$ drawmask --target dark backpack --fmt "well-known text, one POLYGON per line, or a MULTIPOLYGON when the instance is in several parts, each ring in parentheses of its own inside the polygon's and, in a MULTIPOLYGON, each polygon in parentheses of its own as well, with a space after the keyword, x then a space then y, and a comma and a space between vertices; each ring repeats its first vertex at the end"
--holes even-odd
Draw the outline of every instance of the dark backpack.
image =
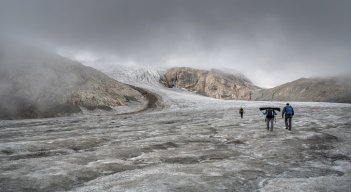
POLYGON ((267 112, 266 117, 269 118, 273 118, 274 117, 274 113, 273 109, 268 109, 267 112))

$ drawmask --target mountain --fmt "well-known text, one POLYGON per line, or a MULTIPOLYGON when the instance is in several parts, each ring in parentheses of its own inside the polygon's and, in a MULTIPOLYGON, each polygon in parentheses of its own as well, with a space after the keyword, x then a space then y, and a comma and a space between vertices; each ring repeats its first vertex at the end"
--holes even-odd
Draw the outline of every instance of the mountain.
POLYGON ((101 109, 110 109, 117 106, 126 105, 131 102, 143 104, 144 98, 140 92, 126 84, 121 83, 94 69, 49 52, 27 46, 9 45, 0 46, 0 119, 32 118, 43 117, 49 117, 74 113, 81 111, 80 107, 84 107, 90 109, 100 108, 101 109))
POLYGON ((225 72, 218 70, 203 70, 184 67, 178 67, 167 70, 163 76, 161 76, 160 82, 167 87, 175 87, 184 89, 203 95, 215 98, 224 99, 255 100, 260 101, 299 101, 322 102, 328 102, 351 103, 351 78, 347 77, 319 78, 312 78, 310 79, 304 78, 269 89, 264 89, 254 85, 253 83, 243 75, 237 72, 225 72))
POLYGON ((351 78, 343 77, 334 77, 332 78, 310 78, 312 79, 303 78, 269 89, 265 89, 257 90, 253 95, 253 100, 263 100, 286 101, 303 101, 326 102, 330 102, 351 103, 351 78))
POLYGON ((218 70, 202 70, 184 67, 177 67, 169 69, 161 78, 159 81, 167 87, 172 87, 183 88, 196 93, 207 96, 222 99, 232 99, 249 100, 252 94, 258 87, 252 84, 246 77, 241 74, 232 74, 228 73, 218 70))

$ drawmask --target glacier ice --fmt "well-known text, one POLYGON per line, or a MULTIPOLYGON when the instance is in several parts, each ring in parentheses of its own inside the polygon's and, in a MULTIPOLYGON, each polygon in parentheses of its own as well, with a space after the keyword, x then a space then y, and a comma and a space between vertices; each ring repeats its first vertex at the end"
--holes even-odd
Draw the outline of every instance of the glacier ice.
POLYGON ((141 69, 136 73, 127 69, 116 68, 104 71, 115 79, 148 89, 162 96, 166 105, 163 109, 132 114, 121 114, 118 110, 110 112, 100 111, 65 117, 42 119, 0 121, 0 191, 263 191, 351 191, 351 104, 292 102, 296 114, 293 120, 292 132, 285 130, 283 119, 278 116, 273 132, 266 131, 263 114, 259 112, 258 107, 266 105, 284 106, 284 102, 227 101, 204 97, 183 90, 164 88, 158 84, 157 79, 162 72, 152 69, 141 69), (238 111, 243 106, 245 110, 244 119, 240 118, 238 111))

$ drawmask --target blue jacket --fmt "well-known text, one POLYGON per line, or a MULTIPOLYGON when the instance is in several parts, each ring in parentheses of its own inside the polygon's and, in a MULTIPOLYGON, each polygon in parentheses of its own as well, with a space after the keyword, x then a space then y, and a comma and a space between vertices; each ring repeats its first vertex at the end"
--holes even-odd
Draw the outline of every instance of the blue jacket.
POLYGON ((284 115, 284 113, 286 117, 290 117, 294 116, 294 111, 293 107, 292 107, 289 105, 288 105, 284 107, 282 113, 282 118, 284 115))

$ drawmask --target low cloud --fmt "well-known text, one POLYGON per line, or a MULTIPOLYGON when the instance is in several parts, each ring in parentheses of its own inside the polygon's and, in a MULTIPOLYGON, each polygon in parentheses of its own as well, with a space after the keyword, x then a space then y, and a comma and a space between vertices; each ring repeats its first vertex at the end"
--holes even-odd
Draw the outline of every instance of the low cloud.
POLYGON ((17 39, 48 47, 53 50, 68 49, 73 53, 89 52, 99 59, 106 59, 105 55, 114 55, 118 63, 132 63, 142 65, 181 66, 189 66, 207 68, 232 68, 242 72, 260 86, 273 86, 296 79, 300 77, 325 76, 344 74, 350 73, 351 27, 349 20, 351 13, 348 9, 351 5, 351 1, 343 0, 333 2, 325 0, 299 1, 291 1, 271 0, 267 1, 187 0, 174 1, 154 0, 139 1, 133 0, 104 0, 100 1, 86 0, 65 0, 57 1, 35 0, 22 1, 12 0, 2 0, 0 4, 0 37, 17 39))

